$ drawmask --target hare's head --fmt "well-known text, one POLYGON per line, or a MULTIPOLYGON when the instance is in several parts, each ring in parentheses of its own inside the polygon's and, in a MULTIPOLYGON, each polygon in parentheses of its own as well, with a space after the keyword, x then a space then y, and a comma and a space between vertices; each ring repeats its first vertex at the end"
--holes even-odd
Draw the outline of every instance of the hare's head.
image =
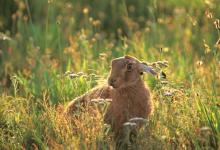
POLYGON ((148 64, 143 63, 137 59, 133 57, 129 56, 126 56, 118 58, 112 60, 111 65, 111 69, 110 74, 108 80, 108 84, 114 88, 122 88, 130 86, 137 83, 137 82, 141 80, 141 76, 143 73, 144 72, 149 72, 154 75, 156 74, 153 69, 148 66, 146 65, 148 64))

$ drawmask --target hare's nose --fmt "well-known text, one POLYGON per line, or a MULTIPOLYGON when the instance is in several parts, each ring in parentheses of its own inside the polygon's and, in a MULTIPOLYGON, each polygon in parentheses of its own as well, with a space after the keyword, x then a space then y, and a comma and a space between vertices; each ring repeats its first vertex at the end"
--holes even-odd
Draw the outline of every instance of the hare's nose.
POLYGON ((108 81, 108 83, 110 86, 114 86, 114 85, 116 81, 116 79, 112 78, 111 77, 108 81))

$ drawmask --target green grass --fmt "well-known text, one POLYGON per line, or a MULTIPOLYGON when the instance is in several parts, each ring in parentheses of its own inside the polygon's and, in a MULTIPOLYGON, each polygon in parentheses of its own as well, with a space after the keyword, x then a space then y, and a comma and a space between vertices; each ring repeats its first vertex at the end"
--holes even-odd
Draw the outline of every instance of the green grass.
POLYGON ((139 132, 137 145, 132 145, 131 148, 136 146, 141 149, 218 149, 220 144, 220 45, 215 45, 220 37, 220 29, 213 24, 220 16, 220 4, 218 0, 200 0, 186 1, 182 0, 176 1, 172 0, 162 1, 152 0, 148 1, 142 0, 112 0, 92 1, 84 0, 80 1, 68 0, 61 1, 57 0, 47 2, 43 0, 33 1, 28 0, 14 1, 10 0, 6 2, 0 2, 0 29, 1 33, 0 38, 0 142, 0 149, 114 149, 114 142, 106 130, 107 128, 103 122, 103 114, 94 108, 80 114, 74 125, 65 120, 62 113, 68 102, 99 84, 103 83, 108 76, 109 66, 111 59, 128 54, 136 57, 141 60, 147 61, 168 60, 169 66, 165 71, 167 75, 166 81, 158 80, 146 74, 143 78, 151 90, 153 100, 154 110, 148 124, 139 132), (83 72, 83 76, 72 79, 65 75, 66 71, 83 72))

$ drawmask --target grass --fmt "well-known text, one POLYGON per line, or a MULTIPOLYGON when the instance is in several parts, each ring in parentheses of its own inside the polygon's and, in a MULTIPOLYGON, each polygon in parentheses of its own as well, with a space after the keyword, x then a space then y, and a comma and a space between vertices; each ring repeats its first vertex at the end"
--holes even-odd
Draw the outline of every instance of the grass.
POLYGON ((46 1, 42 0, 34 1, 6 1, 0 10, 0 65, 0 149, 114 149, 114 142, 107 132, 108 128, 103 123, 103 114, 95 108, 90 108, 86 111, 80 113, 80 117, 74 121, 74 125, 65 120, 62 113, 68 102, 99 84, 104 82, 108 75, 110 59, 128 54, 149 62, 160 60, 165 60, 169 61, 169 66, 165 71, 167 75, 167 80, 158 80, 146 74, 143 78, 151 90, 154 108, 154 112, 146 126, 139 132, 137 145, 131 145, 130 148, 149 149, 218 149, 220 144, 220 45, 215 43, 220 39, 219 23, 215 23, 219 18, 220 6, 218 0, 196 0, 188 2, 182 0, 176 1, 170 0, 162 2, 154 0, 146 1, 140 0, 136 2, 129 0, 79 1, 46 1), (83 72, 81 76, 74 78, 65 75, 66 71, 76 72, 83 72))

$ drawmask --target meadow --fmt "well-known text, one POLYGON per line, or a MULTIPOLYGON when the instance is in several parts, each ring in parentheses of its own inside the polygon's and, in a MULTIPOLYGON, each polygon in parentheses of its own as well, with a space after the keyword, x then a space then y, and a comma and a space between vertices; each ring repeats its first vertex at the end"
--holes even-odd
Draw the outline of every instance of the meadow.
POLYGON ((97 85, 105 83, 108 76, 111 59, 126 55, 130 55, 147 62, 152 62, 160 60, 165 60, 169 62, 169 67, 165 69, 166 79, 158 79, 147 74, 142 78, 151 90, 154 107, 154 111, 148 122, 141 130, 136 145, 130 145, 129 149, 154 149, 158 150, 165 149, 219 149, 220 143, 220 8, 220 0, 193 0, 189 1, 183 0, 168 0, 164 1, 152 0, 104 0, 100 1, 96 0, 47 0, 0 0, 0 149, 77 149, 114 149, 114 142, 111 136, 107 131, 108 127, 103 123, 103 113, 99 111, 98 106, 94 106, 95 115, 87 111, 81 113, 79 118, 75 120, 75 125, 71 124, 64 118, 62 113, 66 105, 76 97, 84 93, 97 85))

